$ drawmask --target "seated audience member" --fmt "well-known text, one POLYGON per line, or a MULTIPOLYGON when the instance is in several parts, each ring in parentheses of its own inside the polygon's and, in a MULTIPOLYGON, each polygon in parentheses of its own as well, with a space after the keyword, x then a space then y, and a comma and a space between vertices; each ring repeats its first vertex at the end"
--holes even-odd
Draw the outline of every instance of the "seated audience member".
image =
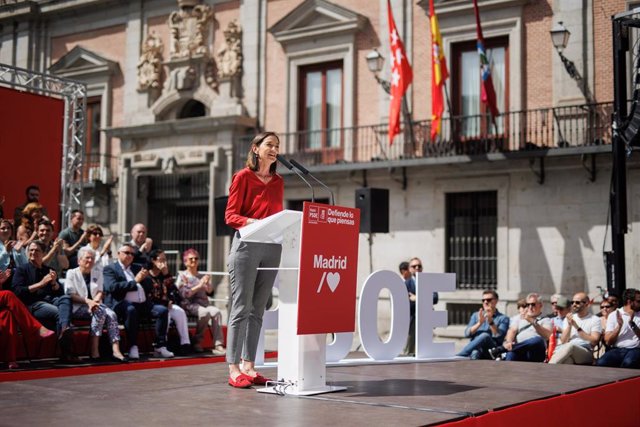
POLYGON ((138 223, 133 226, 130 232, 131 236, 131 241, 129 242, 134 249, 134 261, 132 262, 142 265, 146 265, 149 261, 149 254, 152 250, 157 248, 154 244, 152 239, 147 236, 147 229, 145 225, 141 223, 138 223))
POLYGON ((601 325, 603 329, 603 331, 605 331, 607 323, 608 318, 611 313, 615 312, 615 309, 611 308, 613 307, 605 298, 600 304, 600 310, 598 314, 596 316, 600 318, 601 325))
MULTIPOLYGON (((40 203, 40 188, 36 185, 29 185, 25 190, 25 194, 26 198, 25 202, 21 205, 17 206, 14 211, 14 223, 16 226, 20 225, 22 220, 23 212, 26 206, 31 203, 40 203)), ((44 216, 48 216, 46 208, 42 207, 42 213, 44 216)))
POLYGON ((105 303, 116 312, 120 320, 124 324, 129 345, 129 359, 139 359, 139 351, 137 343, 139 324, 139 317, 143 316, 156 318, 154 356, 166 358, 173 357, 173 353, 167 350, 166 345, 168 322, 168 309, 164 306, 147 300, 144 286, 150 286, 148 278, 149 272, 137 264, 133 264, 134 248, 128 243, 123 243, 117 253, 117 261, 104 268, 104 275, 105 303))
POLYGON ((410 304, 410 324, 408 337, 403 354, 410 355, 415 355, 415 308, 416 294, 415 281, 411 273, 409 262, 404 261, 399 264, 399 273, 403 279, 408 293, 408 297, 410 304))
POLYGON ((176 326, 180 339, 181 352, 186 353, 190 344, 187 315, 183 309, 179 304, 181 299, 175 284, 175 277, 169 274, 166 255, 162 249, 154 249, 149 254, 150 262, 148 267, 150 280, 152 285, 147 288, 147 299, 151 300, 154 304, 158 304, 167 307, 169 314, 169 318, 173 320, 176 326))
POLYGON ((506 352, 505 356, 505 360, 513 361, 544 362, 546 355, 546 342, 551 334, 551 320, 547 317, 541 315, 543 305, 540 296, 534 292, 526 296, 526 309, 523 317, 513 319, 508 331, 503 345, 490 350, 490 354, 494 359, 506 352))
POLYGON ((206 328, 210 328, 214 343, 214 347, 212 351, 213 355, 222 355, 226 354, 226 349, 224 345, 224 338, 222 332, 222 315, 220 310, 209 302, 208 295, 212 295, 214 290, 209 275, 198 274, 199 254, 195 249, 187 249, 183 254, 183 262, 186 266, 186 270, 178 274, 177 286, 182 297, 182 306, 189 315, 198 318, 194 347, 195 351, 202 352, 202 341, 204 332, 206 328))
POLYGON ((74 362, 78 361, 77 357, 71 355, 73 333, 70 322, 72 309, 72 302, 70 297, 64 294, 62 287, 57 280, 57 275, 54 270, 43 264, 44 250, 44 244, 39 241, 33 241, 27 248, 29 263, 16 269, 12 286, 15 293, 28 308, 32 315, 46 327, 52 330, 57 328, 58 335, 60 339, 61 360, 65 362, 74 362))
POLYGON ((64 251, 69 260, 70 268, 75 268, 78 266, 77 261, 77 253, 80 247, 84 245, 84 242, 88 241, 88 233, 81 228, 84 222, 84 213, 81 211, 76 209, 71 212, 70 222, 68 227, 60 232, 59 238, 63 240, 64 251))
MULTIPOLYGON (((9 369, 17 369, 19 366, 17 362, 17 350, 23 338, 19 336, 18 329, 25 336, 31 336, 37 339, 44 338, 54 334, 54 332, 47 329, 36 319, 31 315, 25 306, 13 292, 6 290, 0 290, 0 356, 2 361, 7 362, 9 369)), ((10 275, 9 270, 5 270, 0 273, 0 286, 9 279, 10 275)))
POLYGON ((102 228, 97 225, 92 225, 87 228, 87 233, 89 241, 85 247, 89 247, 96 252, 96 257, 95 266, 102 269, 111 263, 111 245, 113 241, 113 234, 108 238, 104 244, 102 244, 103 232, 102 228))
MULTIPOLYGON (((24 243, 14 240, 14 227, 10 220, 0 219, 0 270, 9 269, 13 272, 16 266, 28 264, 28 260, 25 254, 24 243)), ((10 289, 11 281, 5 282, 5 289, 10 289)))
POLYGON ((589 308, 590 302, 588 297, 584 292, 575 294, 572 301, 571 313, 567 314, 563 323, 560 344, 556 348, 549 362, 555 364, 593 364, 593 349, 600 340, 602 329, 599 318, 591 314, 589 308))
POLYGON ((622 300, 624 306, 609 315, 605 332, 605 343, 612 347, 597 360, 597 366, 603 366, 640 369, 640 291, 632 288, 624 290, 622 300))
POLYGON ((121 362, 125 360, 119 348, 120 335, 116 313, 102 303, 103 297, 103 276, 101 268, 95 268, 95 253, 91 248, 83 247, 78 252, 78 267, 68 271, 65 283, 65 293, 70 296, 73 302, 73 311, 72 318, 77 319, 91 319, 90 334, 90 355, 92 359, 100 358, 99 349, 99 340, 106 323, 110 341, 112 345, 112 359, 121 362))
POLYGON ((43 210, 43 206, 38 203, 28 203, 23 210, 22 216, 18 225, 16 233, 17 240, 23 242, 25 247, 31 241, 37 239, 37 229, 36 227, 40 220, 44 219, 43 210))
POLYGON ((611 306, 611 311, 617 310, 620 306, 620 297, 614 292, 607 291, 604 296, 607 301, 611 306))
POLYGON ((509 326, 509 318, 497 310, 498 296, 497 292, 493 290, 485 290, 482 295, 482 308, 471 316, 470 320, 465 330, 465 336, 472 339, 457 356, 469 357, 472 359, 490 359, 489 349, 502 345, 509 326))
POLYGON ((510 318, 510 326, 512 325, 520 319, 524 318, 525 315, 527 311, 527 305, 525 297, 520 299, 518 299, 516 304, 518 313, 510 318))
POLYGON ((60 239, 53 240, 53 224, 47 220, 41 220, 38 224, 37 234, 40 241, 44 243, 45 247, 45 255, 43 258, 43 263, 55 270, 58 277, 63 277, 61 272, 69 268, 69 261, 63 250, 63 241, 60 239))

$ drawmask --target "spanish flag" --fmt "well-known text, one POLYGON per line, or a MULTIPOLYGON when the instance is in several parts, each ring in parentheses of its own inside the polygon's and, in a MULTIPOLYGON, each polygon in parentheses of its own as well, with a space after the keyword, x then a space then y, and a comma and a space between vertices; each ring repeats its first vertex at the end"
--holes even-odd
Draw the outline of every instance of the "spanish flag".
POLYGON ((434 0, 430 0, 430 21, 432 46, 432 78, 431 82, 432 92, 432 112, 431 135, 431 141, 435 140, 436 136, 441 134, 441 122, 444 109, 443 87, 446 80, 449 76, 443 49, 441 36, 438 22, 434 7, 434 0))

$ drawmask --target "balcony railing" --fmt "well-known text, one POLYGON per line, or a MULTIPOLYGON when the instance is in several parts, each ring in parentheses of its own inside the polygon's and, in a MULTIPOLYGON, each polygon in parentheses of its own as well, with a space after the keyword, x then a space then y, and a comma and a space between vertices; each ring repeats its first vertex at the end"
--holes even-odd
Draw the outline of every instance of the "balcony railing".
MULTIPOLYGON (((413 122, 411 128, 404 126, 401 132, 389 146, 387 124, 296 132, 281 134, 281 153, 295 155, 296 159, 310 166, 328 165, 343 163, 364 163, 374 161, 449 157, 463 155, 480 155, 503 152, 518 152, 538 150, 559 150, 571 147, 586 147, 611 143, 611 117, 613 110, 613 103, 598 103, 508 112, 499 115, 493 123, 487 115, 444 117, 441 134, 435 141, 431 139, 431 120, 413 122)), ((237 169, 243 165, 251 138, 241 140, 237 147, 236 164, 237 169)))
POLYGON ((99 181, 105 184, 111 184, 116 179, 117 175, 118 158, 113 156, 95 153, 92 153, 84 156, 82 168, 82 181, 86 183, 95 182, 99 181))

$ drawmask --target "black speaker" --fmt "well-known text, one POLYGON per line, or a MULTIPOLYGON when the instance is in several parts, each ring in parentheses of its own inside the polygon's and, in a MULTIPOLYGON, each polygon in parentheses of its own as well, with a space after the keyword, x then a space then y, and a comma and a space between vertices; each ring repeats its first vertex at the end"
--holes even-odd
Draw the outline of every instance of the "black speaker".
POLYGON ((219 236, 233 235, 236 231, 232 228, 225 224, 225 213, 227 205, 228 196, 222 196, 214 198, 214 211, 216 230, 216 235, 219 236))
POLYGON ((389 189, 367 188, 356 189, 355 198, 355 207, 360 209, 360 233, 389 233, 389 189))

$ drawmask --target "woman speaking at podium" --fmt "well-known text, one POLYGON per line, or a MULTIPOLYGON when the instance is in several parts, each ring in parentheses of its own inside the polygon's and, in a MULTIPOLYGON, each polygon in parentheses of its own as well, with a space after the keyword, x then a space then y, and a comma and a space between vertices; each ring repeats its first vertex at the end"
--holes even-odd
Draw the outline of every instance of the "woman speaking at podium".
MULTIPOLYGON (((229 385, 239 388, 247 388, 253 385, 263 385, 268 380, 255 370, 255 361, 263 314, 270 296, 277 270, 257 270, 257 267, 276 268, 280 265, 281 245, 268 243, 245 242, 240 240, 239 231, 235 232, 228 260, 228 266, 230 277, 231 304, 227 335, 227 361, 229 365, 229 385)), ((236 230, 248 224, 282 211, 284 187, 283 178, 276 173, 276 165, 280 142, 276 134, 272 132, 264 132, 259 134, 252 140, 247 159, 246 167, 234 174, 229 191, 229 196, 225 216, 225 222, 236 230)))

